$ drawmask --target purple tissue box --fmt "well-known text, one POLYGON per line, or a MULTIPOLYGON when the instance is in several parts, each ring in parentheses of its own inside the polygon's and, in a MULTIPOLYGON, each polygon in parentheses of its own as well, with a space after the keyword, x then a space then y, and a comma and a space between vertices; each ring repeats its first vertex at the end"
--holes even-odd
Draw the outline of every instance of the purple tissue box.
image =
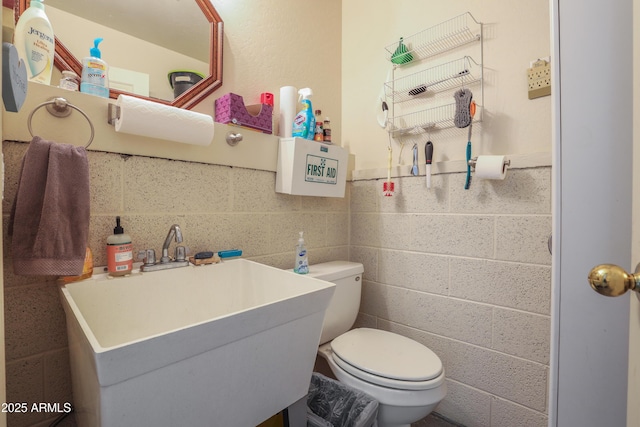
POLYGON ((229 93, 215 100, 215 121, 219 123, 228 124, 229 123, 258 130, 268 134, 272 134, 272 120, 273 106, 266 104, 259 104, 246 107, 241 96, 231 93, 229 93))

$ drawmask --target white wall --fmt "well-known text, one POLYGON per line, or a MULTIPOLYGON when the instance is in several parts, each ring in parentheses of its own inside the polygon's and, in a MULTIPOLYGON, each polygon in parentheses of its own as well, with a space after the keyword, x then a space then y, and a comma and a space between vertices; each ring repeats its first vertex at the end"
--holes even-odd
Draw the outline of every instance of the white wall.
MULTIPOLYGON (((402 36, 407 37, 468 11, 478 20, 484 23, 485 114, 483 124, 474 127, 472 137, 474 154, 517 154, 551 152, 551 122, 550 97, 528 100, 526 71, 531 61, 550 54, 549 24, 549 4, 547 0, 537 0, 517 5, 505 0, 465 0, 453 2, 427 2, 419 0, 401 0, 392 2, 380 0, 350 0, 343 2, 343 31, 342 68, 343 143, 356 153, 356 170, 386 167, 388 136, 376 123, 376 100, 391 64, 385 58, 385 47, 395 42, 402 36)), ((467 139, 467 129, 450 132, 431 133, 431 139, 434 144, 434 162, 464 159, 467 139)), ((436 59, 413 66, 417 71, 438 64, 436 59)), ((411 163, 411 145, 403 150, 403 160, 407 165, 411 163)), ((421 156, 427 135, 419 139, 421 156)), ((394 153, 400 153, 400 144, 393 142, 394 153)), ((393 163, 399 162, 396 154, 393 163)))

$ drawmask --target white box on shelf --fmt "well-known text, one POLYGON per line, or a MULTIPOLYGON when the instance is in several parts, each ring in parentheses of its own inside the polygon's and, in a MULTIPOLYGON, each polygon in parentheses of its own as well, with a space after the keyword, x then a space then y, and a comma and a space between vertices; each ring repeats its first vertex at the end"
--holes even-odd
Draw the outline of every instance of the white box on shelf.
POLYGON ((276 192, 295 195, 326 197, 344 197, 348 164, 348 152, 340 146, 326 144, 301 138, 282 138, 279 142, 278 158, 276 180, 276 192))

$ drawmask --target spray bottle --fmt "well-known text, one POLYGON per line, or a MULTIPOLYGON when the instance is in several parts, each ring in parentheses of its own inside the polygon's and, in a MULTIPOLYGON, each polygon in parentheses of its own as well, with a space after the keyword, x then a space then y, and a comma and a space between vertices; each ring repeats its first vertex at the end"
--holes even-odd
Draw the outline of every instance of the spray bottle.
POLYGON ((299 102, 301 105, 301 109, 294 119, 292 130, 292 136, 313 140, 314 139, 315 125, 315 118, 310 97, 314 94, 310 88, 303 88, 298 91, 299 97, 299 102))

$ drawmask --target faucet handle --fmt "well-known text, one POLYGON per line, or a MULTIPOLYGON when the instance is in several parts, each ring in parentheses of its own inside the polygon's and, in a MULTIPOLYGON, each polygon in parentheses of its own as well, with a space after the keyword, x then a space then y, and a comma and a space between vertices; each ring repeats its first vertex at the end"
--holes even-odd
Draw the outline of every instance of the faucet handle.
POLYGON ((138 259, 142 259, 145 265, 154 265, 156 262, 155 250, 153 249, 147 249, 138 253, 138 259))
POLYGON ((175 249, 175 261, 185 261, 186 259, 187 248, 184 246, 177 246, 175 249))

